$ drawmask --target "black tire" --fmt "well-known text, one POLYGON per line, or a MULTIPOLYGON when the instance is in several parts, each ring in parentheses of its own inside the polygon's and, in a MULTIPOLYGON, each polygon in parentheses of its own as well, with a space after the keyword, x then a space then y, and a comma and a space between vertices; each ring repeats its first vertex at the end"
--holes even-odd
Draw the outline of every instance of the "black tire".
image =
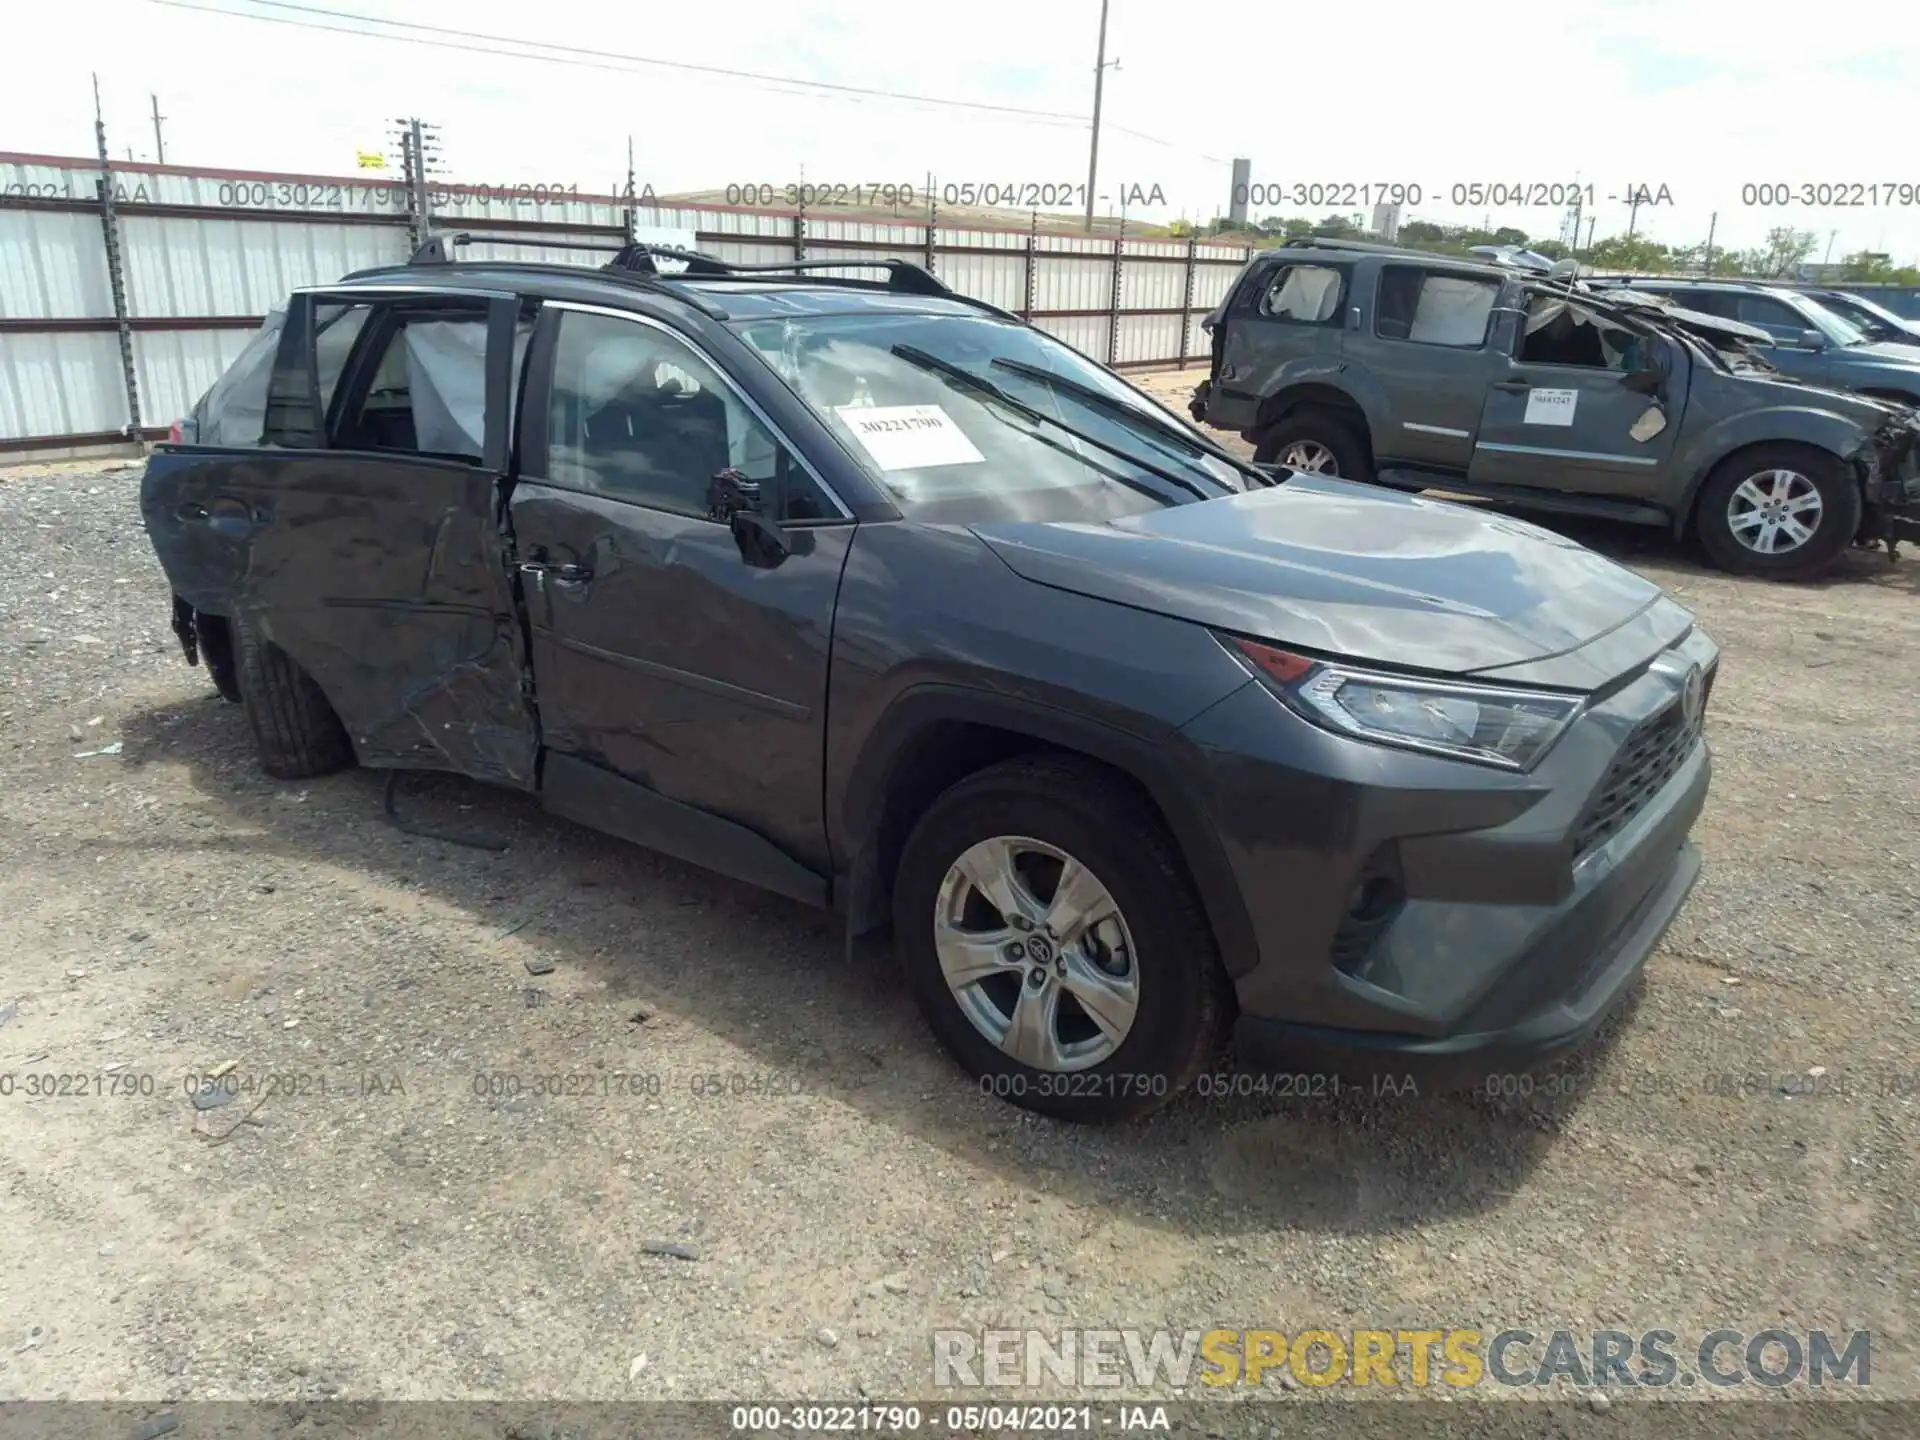
POLYGON ((1321 472, 1352 480, 1371 482, 1374 476, 1374 468, 1364 436, 1351 420, 1334 410, 1315 406, 1306 406, 1291 412, 1264 434, 1255 449, 1255 460, 1261 463, 1277 463, 1289 446, 1299 441, 1323 446, 1332 458, 1334 469, 1321 472))
POLYGON ((1139 1116, 1164 1106, 1222 1052, 1232 1014, 1231 992, 1208 922, 1174 843, 1153 807, 1098 766, 1069 757, 1045 756, 1010 760, 968 776, 941 795, 916 823, 903 848, 893 888, 894 929, 899 956, 917 1003, 942 1044, 986 1091, 1025 1108, 1076 1122, 1110 1122, 1139 1116), (1038 1069, 1016 1060, 974 1026, 947 985, 935 946, 934 917, 946 872, 971 846, 997 836, 1025 837, 1055 846, 1091 870, 1118 906, 1132 939, 1140 1000, 1131 1027, 1112 1054, 1091 1068, 1059 1072, 1038 1069))
POLYGON ((225 618, 201 612, 196 617, 195 627, 202 659, 218 693, 226 701, 237 704, 242 702, 233 647, 231 627, 225 618))
POLYGON ((1837 456, 1810 446, 1786 442, 1751 447, 1725 459, 1709 475, 1697 496, 1694 523, 1702 545, 1716 566, 1733 574, 1780 579, 1808 579, 1828 567, 1851 545, 1859 528, 1864 504, 1860 488, 1849 466, 1837 456), (1765 554, 1748 546, 1735 536, 1728 510, 1738 489, 1746 480, 1776 469, 1803 475, 1820 497, 1821 511, 1812 535, 1792 550, 1765 554))
POLYGON ((250 623, 236 615, 229 625, 242 700, 252 728, 263 769, 278 779, 304 779, 330 774, 350 766, 356 761, 351 741, 333 708, 317 685, 285 652, 265 639, 250 623))

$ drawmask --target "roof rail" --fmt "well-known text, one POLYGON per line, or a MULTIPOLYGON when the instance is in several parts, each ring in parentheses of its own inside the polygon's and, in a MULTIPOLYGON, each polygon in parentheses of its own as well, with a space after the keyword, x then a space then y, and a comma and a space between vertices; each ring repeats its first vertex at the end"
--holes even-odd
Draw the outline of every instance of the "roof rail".
POLYGON ((591 240, 564 241, 507 234, 453 232, 431 236, 415 249, 407 263, 411 265, 454 264, 453 250, 477 243, 510 245, 541 249, 617 252, 626 247, 615 244, 597 243, 591 240))
POLYGON ((899 259, 843 259, 745 264, 721 261, 704 254, 669 246, 635 243, 623 247, 606 268, 649 274, 661 274, 654 262, 655 257, 685 262, 688 268, 683 274, 711 278, 749 278, 764 275, 803 275, 816 271, 859 269, 882 269, 887 271, 886 288, 906 293, 956 298, 953 291, 925 269, 899 259))
POLYGON ((1396 256, 1415 260, 1426 259, 1493 269, 1511 270, 1518 267, 1503 266, 1485 257, 1453 255, 1410 248, 1382 242, 1348 240, 1339 237, 1305 236, 1284 241, 1280 249, 1301 248, 1343 250, 1396 256))

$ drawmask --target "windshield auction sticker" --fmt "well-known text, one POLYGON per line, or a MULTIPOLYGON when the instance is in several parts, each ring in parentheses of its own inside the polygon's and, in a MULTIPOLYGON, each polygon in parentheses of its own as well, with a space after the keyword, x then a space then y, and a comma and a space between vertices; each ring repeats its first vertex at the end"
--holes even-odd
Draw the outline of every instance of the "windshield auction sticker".
POLYGON ((1574 422, 1579 392, 1575 389, 1534 388, 1530 390, 1523 423, 1533 425, 1571 426, 1574 422))
POLYGON ((983 455, 939 405, 888 406, 856 406, 839 406, 835 412, 883 471, 896 471, 985 462, 983 455))

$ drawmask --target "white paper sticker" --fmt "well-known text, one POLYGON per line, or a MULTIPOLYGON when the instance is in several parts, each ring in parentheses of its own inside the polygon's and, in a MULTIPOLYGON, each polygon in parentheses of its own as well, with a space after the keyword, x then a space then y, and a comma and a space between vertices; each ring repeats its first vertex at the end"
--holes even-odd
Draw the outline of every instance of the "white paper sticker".
POLYGON ((1572 426, 1574 422, 1579 391, 1575 389, 1558 389, 1536 388, 1530 390, 1523 423, 1530 425, 1572 426))
POLYGON ((940 405, 886 406, 849 406, 838 407, 835 412, 882 470, 893 471, 985 462, 985 458, 940 405))

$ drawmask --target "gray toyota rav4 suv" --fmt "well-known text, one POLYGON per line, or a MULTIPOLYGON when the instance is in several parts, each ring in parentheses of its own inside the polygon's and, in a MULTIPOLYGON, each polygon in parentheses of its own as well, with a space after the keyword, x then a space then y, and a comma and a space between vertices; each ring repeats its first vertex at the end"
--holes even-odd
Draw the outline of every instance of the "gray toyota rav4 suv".
POLYGON ((890 927, 908 984, 941 1042, 992 1092, 1054 1115, 1095 1120, 1148 1111, 1195 1079, 1234 1030, 1243 1061, 1264 1070, 1457 1086, 1545 1061, 1584 1039, 1626 990, 1693 885, 1700 863, 1688 837, 1709 785, 1703 722, 1719 652, 1686 611, 1628 570, 1530 525, 1463 507, 1242 463, 1076 350, 897 261, 877 281, 833 277, 851 264, 756 269, 632 246, 605 268, 447 261, 441 251, 295 295, 147 466, 141 499, 185 654, 246 710, 267 772, 297 778, 359 765, 456 772, 537 796, 551 812, 846 916, 848 939, 890 927))

